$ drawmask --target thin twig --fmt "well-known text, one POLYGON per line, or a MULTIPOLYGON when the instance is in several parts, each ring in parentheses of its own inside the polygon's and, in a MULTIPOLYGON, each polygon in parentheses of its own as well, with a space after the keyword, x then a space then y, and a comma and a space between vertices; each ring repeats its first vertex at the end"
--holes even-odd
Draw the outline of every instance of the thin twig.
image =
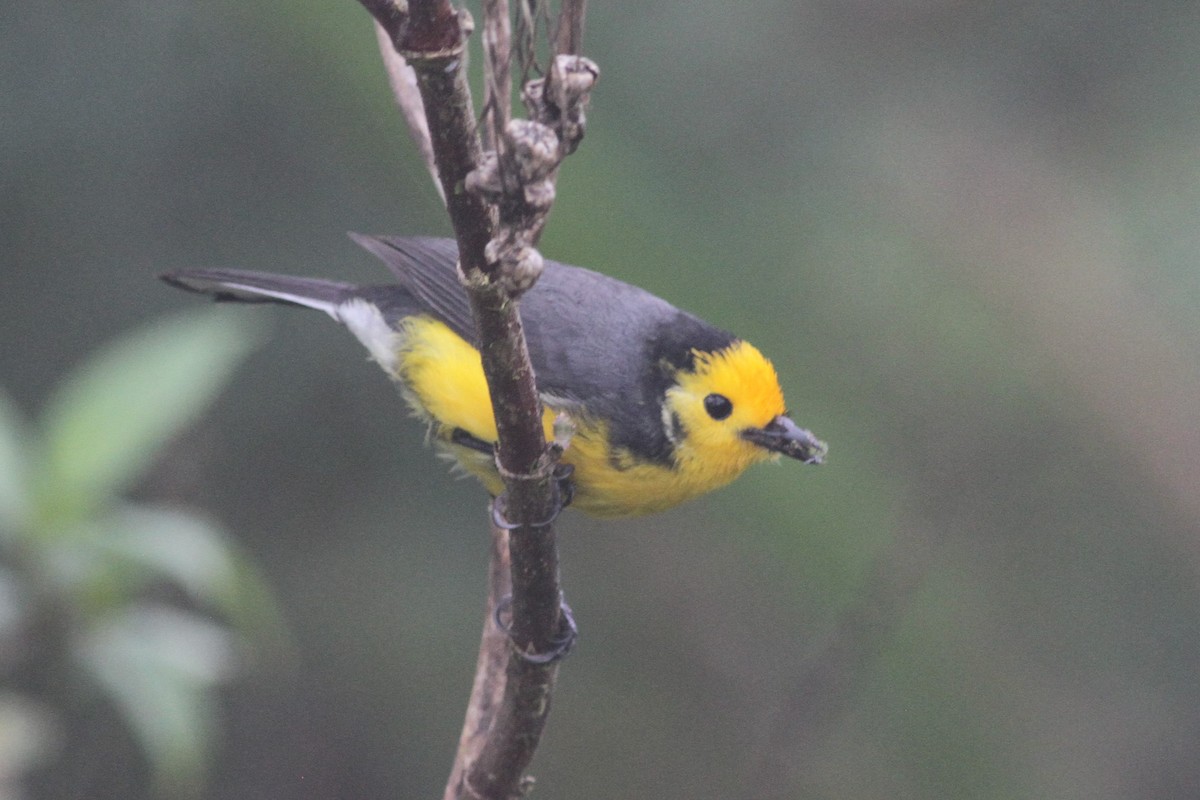
POLYGON ((393 93, 407 125, 411 136, 433 180, 435 188, 444 205, 446 201, 445 193, 439 178, 423 104, 419 90, 415 73, 394 47, 391 36, 383 26, 376 22, 376 32, 381 54, 393 93))
POLYGON ((508 0, 484 0, 483 6, 484 12, 483 43, 485 55, 484 66, 487 95, 485 106, 485 118, 487 122, 487 134, 486 143, 489 148, 496 149, 500 142, 500 135, 506 128, 511 117, 511 89, 512 33, 508 0))
POLYGON ((542 66, 537 59, 536 49, 540 27, 550 26, 546 0, 518 0, 514 32, 513 51, 520 69, 520 85, 524 86, 533 76, 545 74, 542 66))
POLYGON ((559 55, 579 55, 582 51, 582 41, 586 10, 586 0, 563 0, 556 33, 555 53, 559 55))
POLYGON ((488 596, 474 682, 452 770, 442 800, 458 800, 465 786, 466 771, 478 758, 491 733, 496 712, 502 701, 506 682, 505 670, 508 657, 508 636, 494 622, 496 612, 504 598, 511 595, 511 576, 509 556, 509 536, 507 531, 493 525, 491 555, 489 563, 488 596))

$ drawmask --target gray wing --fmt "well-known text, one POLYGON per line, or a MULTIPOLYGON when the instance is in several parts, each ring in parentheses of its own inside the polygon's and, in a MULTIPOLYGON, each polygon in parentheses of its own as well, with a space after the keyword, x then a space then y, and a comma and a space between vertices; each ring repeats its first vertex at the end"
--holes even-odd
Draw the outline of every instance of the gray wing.
MULTIPOLYGON (((599 395, 627 391, 641 378, 644 350, 673 322, 687 315, 646 291, 590 270, 547 260, 545 272, 533 289, 522 298, 521 310, 534 367, 543 391, 568 399, 589 400, 599 395)), ((399 281, 422 305, 473 344, 478 344, 467 296, 457 277, 457 248, 454 240, 423 237, 378 237, 350 234, 355 241, 384 261, 399 281)))
POLYGON ((453 240, 429 237, 416 237, 370 236, 350 232, 352 239, 384 262, 402 287, 409 291, 423 308, 446 323, 460 336, 478 346, 475 328, 466 292, 457 277, 457 245, 453 240))

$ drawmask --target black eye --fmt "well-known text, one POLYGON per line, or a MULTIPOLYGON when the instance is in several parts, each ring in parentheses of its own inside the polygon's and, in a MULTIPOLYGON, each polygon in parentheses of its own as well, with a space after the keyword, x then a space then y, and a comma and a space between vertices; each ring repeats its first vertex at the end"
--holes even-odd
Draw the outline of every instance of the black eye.
POLYGON ((708 395, 704 399, 704 404, 706 412, 715 420, 722 420, 730 416, 733 410, 733 405, 731 401, 723 395, 713 393, 708 395))

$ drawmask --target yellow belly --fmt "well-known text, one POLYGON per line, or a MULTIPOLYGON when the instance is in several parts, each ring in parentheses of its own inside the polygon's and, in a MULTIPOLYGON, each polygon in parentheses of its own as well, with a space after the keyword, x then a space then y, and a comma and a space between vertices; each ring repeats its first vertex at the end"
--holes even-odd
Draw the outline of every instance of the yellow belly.
MULTIPOLYGON (((451 442, 450 437, 456 427, 485 442, 496 442, 497 431, 479 352, 444 324, 427 316, 406 319, 400 334, 396 374, 414 411, 429 422, 434 441, 468 472, 478 478, 493 495, 503 492, 503 484, 490 455, 451 442)), ((627 450, 610 451, 605 423, 547 405, 542 419, 547 438, 552 438, 554 419, 559 412, 569 413, 575 429, 562 460, 574 467, 573 480, 576 488, 572 506, 595 516, 605 517, 635 515, 663 510, 732 481, 742 470, 712 470, 683 460, 678 467, 636 461, 627 450)))

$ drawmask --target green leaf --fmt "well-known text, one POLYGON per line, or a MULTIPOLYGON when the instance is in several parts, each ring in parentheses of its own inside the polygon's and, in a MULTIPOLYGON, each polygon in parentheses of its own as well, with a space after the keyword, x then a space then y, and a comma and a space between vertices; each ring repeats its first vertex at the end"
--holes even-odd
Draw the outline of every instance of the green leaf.
POLYGON ((116 559, 135 569, 146 571, 158 579, 174 582, 196 602, 220 612, 240 631, 261 645, 285 646, 281 616, 265 579, 238 549, 235 542, 219 526, 202 517, 166 508, 130 505, 122 508, 107 525, 109 533, 102 538, 103 557, 116 559))
POLYGON ((28 617, 34 606, 34 601, 22 575, 5 565, 0 565, 0 640, 16 641, 27 633, 28 617))
POLYGON ((51 709, 31 697, 11 691, 3 691, 0 695, 0 763, 3 767, 0 783, 1 797, 19 796, 11 791, 16 787, 10 783, 32 768, 44 765, 51 760, 62 743, 62 732, 51 709))
POLYGON ((29 432, 26 420, 7 395, 0 390, 0 537, 9 537, 29 524, 32 504, 29 488, 29 432))
POLYGON ((116 615, 94 628, 77 642, 75 654, 84 668, 112 700, 130 726, 147 755, 158 786, 165 795, 195 797, 201 796, 204 770, 215 731, 216 698, 213 688, 230 675, 233 667, 233 653, 227 630, 194 614, 160 607, 138 608, 116 615))
POLYGON ((158 322, 123 337, 109 345, 69 374, 48 402, 41 422, 46 442, 38 497, 47 519, 70 521, 85 515, 106 498, 125 489, 143 473, 157 453, 173 435, 194 421, 228 380, 234 368, 254 346, 257 337, 245 317, 231 316, 224 310, 203 309, 158 322))
POLYGON ((107 554, 150 572, 157 578, 171 580, 201 604, 221 604, 224 598, 231 594, 236 572, 231 544, 222 531, 205 521, 191 515, 167 509, 128 506, 121 509, 108 526, 112 530, 102 541, 107 554))

